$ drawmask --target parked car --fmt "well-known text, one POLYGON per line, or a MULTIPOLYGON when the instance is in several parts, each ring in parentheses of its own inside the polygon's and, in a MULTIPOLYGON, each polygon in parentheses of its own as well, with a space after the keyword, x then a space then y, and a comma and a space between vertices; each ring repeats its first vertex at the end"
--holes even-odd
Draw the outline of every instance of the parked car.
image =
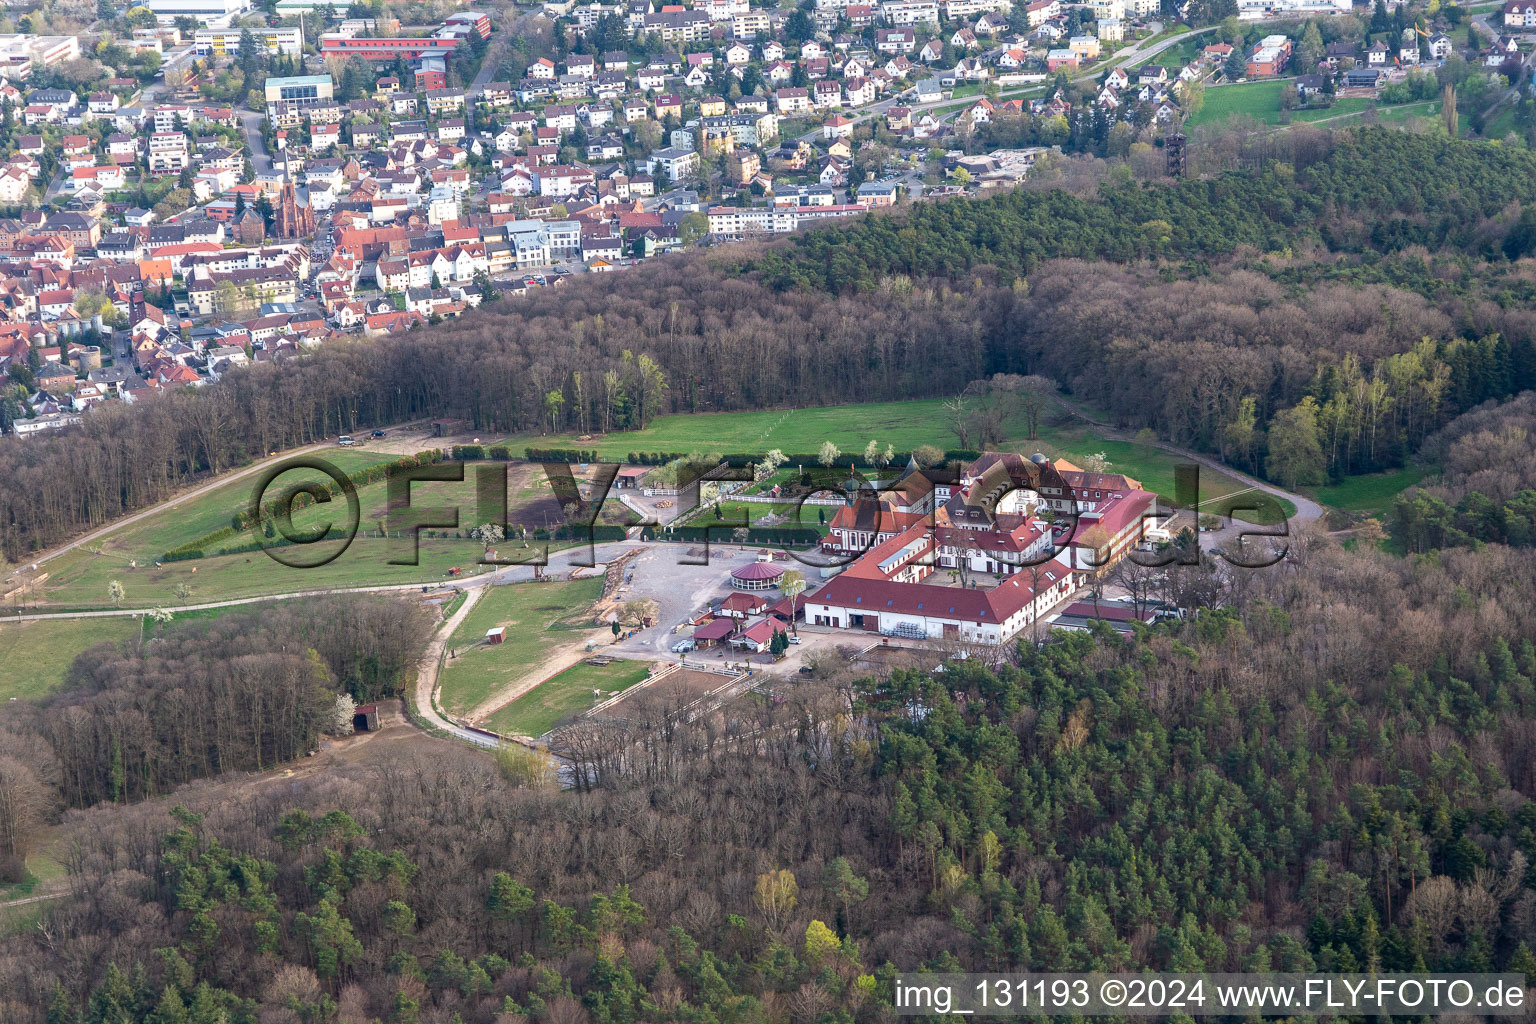
POLYGON ((801 643, 801 638, 796 635, 792 634, 787 638, 787 642, 792 645, 797 645, 801 643))
POLYGON ((691 639, 686 639, 672 645, 670 649, 672 653, 686 653, 695 650, 696 646, 695 642, 691 639))
POLYGON ((338 436, 338 445, 344 447, 350 447, 355 445, 356 441, 351 436, 345 435, 338 436))
POLYGON ((371 438, 382 438, 386 437, 386 432, 380 429, 376 429, 371 432, 371 438))

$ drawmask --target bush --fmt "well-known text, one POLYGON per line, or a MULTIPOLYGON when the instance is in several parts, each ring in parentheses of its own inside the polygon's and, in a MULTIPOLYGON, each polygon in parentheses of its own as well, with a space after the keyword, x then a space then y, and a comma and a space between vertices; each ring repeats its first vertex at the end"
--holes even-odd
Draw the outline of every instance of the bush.
POLYGON ((589 463, 599 461, 597 450, 569 449, 539 449, 530 447, 525 449, 528 460, 535 462, 589 463))

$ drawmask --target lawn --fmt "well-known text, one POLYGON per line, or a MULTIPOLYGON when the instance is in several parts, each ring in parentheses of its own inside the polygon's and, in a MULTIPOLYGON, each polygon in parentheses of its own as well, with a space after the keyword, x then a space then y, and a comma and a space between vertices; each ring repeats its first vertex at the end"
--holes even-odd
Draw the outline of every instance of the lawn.
POLYGON ((581 618, 602 593, 601 578, 583 580, 495 586, 479 601, 450 639, 449 650, 458 656, 448 658, 442 675, 440 701, 448 712, 463 714, 480 705, 500 687, 516 680, 540 663, 548 650, 558 642, 582 640, 581 618), (497 626, 507 626, 506 640, 499 645, 479 644, 489 629, 497 626))
POLYGON ((1234 115, 1247 115, 1262 121, 1278 121, 1280 95, 1285 84, 1282 80, 1265 80, 1260 81, 1208 87, 1205 91, 1203 106, 1185 122, 1188 128, 1204 124, 1219 123, 1234 115))
MULTIPOLYGON (((1202 108, 1186 122, 1189 127, 1222 122, 1233 115, 1247 115, 1264 124, 1279 125, 1282 119, 1280 96, 1288 82, 1279 78, 1206 88, 1202 108)), ((1290 112, 1290 123, 1327 122, 1334 125, 1357 123, 1367 110, 1375 108, 1378 122, 1383 124, 1404 123, 1411 117, 1438 116, 1439 100, 1416 102, 1388 107, 1365 97, 1340 97, 1329 108, 1299 108, 1290 112)))
MULTIPOLYGON (((125 566, 130 560, 152 561, 167 551, 187 541, 230 525, 231 516, 249 507, 259 477, 246 477, 185 501, 171 504, 161 513, 121 527, 89 546, 120 555, 125 566)), ((373 464, 391 460, 391 456, 371 452, 339 450, 323 453, 323 457, 343 472, 353 472, 373 464)), ((306 470, 283 474, 275 483, 280 486, 307 478, 324 479, 322 475, 306 470)), ((78 550, 49 563, 50 569, 84 552, 78 550)))
POLYGON ((63 682, 65 673, 78 654, 98 643, 126 639, 137 635, 139 626, 136 620, 126 617, 80 620, 49 620, 18 623, 0 621, 0 664, 7 666, 0 676, 0 703, 10 698, 29 699, 41 697, 58 688, 63 682))
MULTIPOLYGON (((1203 47, 1208 44, 1205 35, 1183 40, 1153 56, 1138 57, 1130 67, 1136 69, 1153 62, 1176 71, 1188 64, 1203 52, 1203 47)), ((1153 39, 1147 41, 1144 45, 1151 45, 1166 38, 1170 33, 1165 32, 1153 39)))
POLYGON ((787 454, 815 454, 828 439, 845 451, 862 451, 871 438, 905 452, 928 443, 943 448, 955 445, 954 435, 945 424, 941 399, 872 403, 798 410, 663 416, 642 430, 607 435, 595 442, 578 441, 576 435, 525 435, 508 440, 515 453, 528 446, 543 448, 596 448, 601 458, 624 461, 630 452, 727 453, 764 453, 776 447, 787 454))
POLYGON ((1425 474, 1423 470, 1416 468, 1406 468, 1388 472, 1349 477, 1339 484, 1315 489, 1308 492, 1319 503, 1345 511, 1376 516, 1383 514, 1391 505, 1394 498, 1404 490, 1420 482, 1425 474))
MULTIPOLYGON (((107 608, 109 584, 115 580, 124 585, 124 607, 165 607, 174 612, 183 602, 176 589, 183 584, 190 588, 185 604, 348 587, 439 583, 448 579, 448 569, 458 566, 466 577, 493 568, 476 564, 484 551, 479 543, 468 539, 421 539, 415 565, 390 565, 391 559, 410 557, 410 540, 359 535, 341 556, 322 566, 301 569, 280 564, 261 550, 182 561, 129 567, 127 558, 106 554, 71 557, 60 565, 44 586, 43 602, 58 608, 107 608)), ((280 548, 279 553, 292 554, 295 548, 280 548)), ((504 544, 500 554, 508 557, 511 551, 504 544)))
POLYGON ((649 677, 650 663, 621 660, 602 666, 581 663, 559 674, 495 712, 486 723, 487 727, 503 734, 539 737, 548 732, 563 719, 592 707, 596 701, 593 690, 602 691, 604 699, 611 694, 628 689, 649 677))
MULTIPOLYGON (((388 507, 388 486, 383 479, 358 488, 361 531, 344 554, 324 566, 309 569, 285 566, 261 551, 218 552, 250 544, 256 537, 248 532, 209 541, 203 558, 155 564, 166 552, 209 536, 229 525, 232 516, 248 507, 257 481, 246 478, 113 532, 98 542, 67 553, 46 564, 49 577, 38 596, 42 602, 57 607, 108 607, 107 588, 113 579, 124 584, 127 606, 179 605, 178 584, 190 587, 189 603, 334 587, 440 581, 454 565, 473 573, 484 549, 467 537, 423 537, 420 543, 420 565, 390 565, 409 551, 409 540, 375 536, 388 507)), ((467 467, 464 482, 417 482, 410 487, 413 508, 459 508, 458 530, 431 530, 435 533, 467 532, 478 524, 475 471, 467 467)), ((294 511, 293 526, 300 533, 316 532, 327 523, 346 523, 346 502, 340 497, 329 502, 309 504, 294 511)), ((391 459, 388 455, 339 451, 325 456, 345 473, 391 459)), ((326 478, 312 470, 293 470, 274 480, 273 495, 291 483, 326 478)), ((329 539, 311 548, 277 548, 277 553, 293 560, 341 546, 329 539)), ((523 491, 550 493, 546 481, 531 477, 511 501, 513 510, 528 500, 523 491)), ((514 557, 505 543, 499 548, 502 557, 514 557)))
MULTIPOLYGON (((1361 97, 1345 97, 1336 99, 1331 107, 1297 109, 1290 112, 1292 123, 1311 123, 1360 114, 1374 105, 1374 101, 1361 97)), ((1379 108, 1379 113, 1393 108, 1379 108)), ((1275 123, 1279 122, 1280 118, 1277 113, 1275 123)))
MULTIPOLYGON (((1190 127, 1221 122, 1234 115, 1247 115, 1265 124, 1278 125, 1282 119, 1280 96, 1289 82, 1273 79, 1207 88, 1202 108, 1186 122, 1190 127)), ((1310 123, 1357 114, 1374 105, 1372 100, 1359 97, 1337 98, 1329 108, 1299 108, 1289 112, 1292 123, 1310 123)))
POLYGON ((741 524, 743 518, 753 529, 813 529, 824 537, 828 531, 827 523, 837 511, 837 507, 821 505, 801 505, 794 501, 784 501, 771 503, 734 501, 728 496, 721 501, 722 518, 717 519, 711 510, 702 510, 686 519, 686 526, 717 526, 722 532, 741 524), (780 515, 785 521, 773 524, 759 522, 769 515, 780 515))

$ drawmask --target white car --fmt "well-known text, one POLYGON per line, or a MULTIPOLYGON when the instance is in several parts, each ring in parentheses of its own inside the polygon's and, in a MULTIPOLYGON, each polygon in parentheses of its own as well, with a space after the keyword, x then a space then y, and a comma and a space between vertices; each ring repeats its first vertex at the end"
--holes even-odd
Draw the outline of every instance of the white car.
POLYGON ((679 642, 672 645, 670 649, 672 653, 685 653, 693 651, 696 646, 695 641, 688 639, 679 642))

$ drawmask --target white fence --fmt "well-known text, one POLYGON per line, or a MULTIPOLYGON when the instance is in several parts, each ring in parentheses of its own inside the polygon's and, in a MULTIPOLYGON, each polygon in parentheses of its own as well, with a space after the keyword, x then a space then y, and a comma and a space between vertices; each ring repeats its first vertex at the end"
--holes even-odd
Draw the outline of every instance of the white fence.
POLYGON ((722 496, 721 501, 771 504, 802 504, 814 506, 839 507, 846 504, 845 500, 832 498, 807 498, 803 500, 781 497, 777 498, 765 495, 733 495, 722 496))

